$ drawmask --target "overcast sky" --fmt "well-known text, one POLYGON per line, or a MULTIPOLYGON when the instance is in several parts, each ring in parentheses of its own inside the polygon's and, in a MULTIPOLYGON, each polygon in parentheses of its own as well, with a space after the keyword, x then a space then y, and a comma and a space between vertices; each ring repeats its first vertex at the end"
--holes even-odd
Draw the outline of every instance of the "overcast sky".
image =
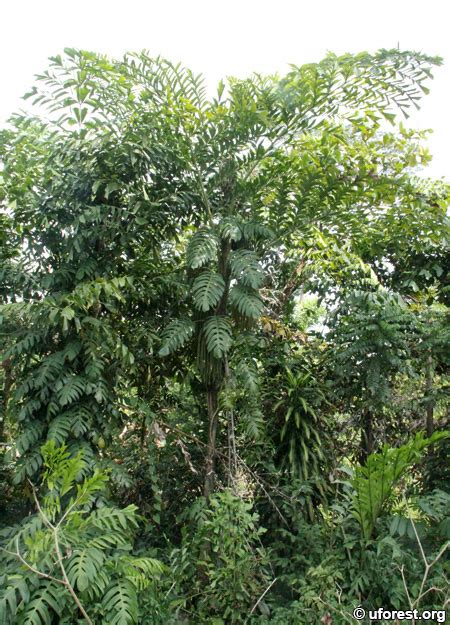
POLYGON ((423 101, 421 111, 412 115, 411 126, 435 130, 428 144, 435 159, 429 169, 430 175, 450 179, 450 7, 445 0, 275 0, 122 0, 2 0, 0 11, 1 24, 0 55, 2 93, 0 99, 0 123, 21 106, 20 96, 33 84, 33 75, 45 69, 47 57, 61 53, 64 47, 78 47, 117 56, 126 51, 148 49, 153 56, 160 54, 174 61, 178 61, 205 75, 208 83, 214 85, 222 76, 233 75, 243 77, 254 71, 265 73, 286 71, 289 63, 300 64, 319 60, 329 51, 340 53, 398 47, 444 57, 445 66, 436 70, 431 92, 423 101))

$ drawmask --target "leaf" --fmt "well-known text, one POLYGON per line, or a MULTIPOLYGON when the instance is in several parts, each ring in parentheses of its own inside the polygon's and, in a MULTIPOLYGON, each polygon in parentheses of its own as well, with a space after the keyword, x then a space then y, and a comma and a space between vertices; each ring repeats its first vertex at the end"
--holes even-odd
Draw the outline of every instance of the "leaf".
POLYGON ((186 254, 186 260, 188 267, 195 269, 203 266, 209 262, 217 258, 218 247, 219 243, 217 237, 208 230, 203 228, 199 230, 193 235, 188 244, 186 254))
POLYGON ((238 280, 242 285, 257 289, 261 287, 264 279, 264 274, 256 253, 250 250, 238 250, 233 252, 230 258, 230 263, 232 276, 238 280))
POLYGON ((61 312, 61 316, 65 319, 70 320, 74 318, 75 316, 75 312, 71 307, 67 306, 63 308, 61 312))
POLYGON ((22 455, 31 448, 32 448, 37 441, 39 441, 44 431, 44 427, 43 424, 37 421, 32 421, 30 420, 27 425, 27 428, 21 435, 17 440, 17 449, 21 455, 22 455))
POLYGON ((274 232, 267 226, 259 222, 247 222, 242 225, 243 236, 247 241, 251 241, 261 239, 269 239, 274 237, 274 232))
POLYGON ((215 358, 220 359, 228 352, 231 346, 232 342, 231 326, 227 318, 223 316, 214 316, 207 319, 205 322, 202 330, 205 338, 205 342, 207 351, 212 354, 215 358))
POLYGON ((242 238, 243 234, 240 226, 238 222, 235 218, 231 217, 225 217, 220 223, 218 227, 221 237, 230 241, 238 242, 242 238))
POLYGON ((20 598, 25 604, 29 602, 30 596, 28 587, 25 579, 20 575, 8 575, 3 583, 7 587, 0 593, 0 622, 10 622, 7 617, 8 610, 11 616, 15 616, 17 611, 18 603, 17 592, 20 596, 20 598))
POLYGON ((195 326, 191 320, 187 318, 174 320, 164 329, 162 336, 162 345, 158 353, 162 357, 169 355, 180 348, 187 343, 194 333, 195 326))
POLYGON ((120 567, 123 573, 133 584, 139 591, 144 589, 157 578, 159 577, 164 570, 163 564, 158 560, 151 558, 144 558, 132 557, 127 555, 120 558, 120 567))
POLYGON ((137 622, 138 614, 138 605, 136 589, 134 585, 127 579, 118 579, 113 582, 107 590, 102 602, 104 609, 107 614, 107 621, 108 625, 131 625, 137 622))
POLYGON ((110 194, 120 189, 120 184, 116 182, 112 181, 114 182, 110 182, 106 185, 104 193, 105 197, 105 198, 109 198, 110 194))
POLYGON ((57 444, 61 444, 66 441, 69 437, 72 425, 73 420, 71 416, 62 414, 56 417, 50 424, 47 437, 49 439, 53 439, 57 444))
POLYGON ((98 574, 104 562, 105 557, 101 550, 93 547, 89 547, 82 550, 75 551, 70 558, 67 563, 66 571, 72 586, 76 587, 80 592, 85 591, 98 574))
POLYGON ((259 393, 260 379, 257 367, 255 361, 246 362, 245 360, 241 359, 236 365, 234 373, 240 385, 242 385, 248 394, 255 395, 259 393))
POLYGON ((391 496, 395 485, 409 467, 419 460, 425 448, 434 442, 448 436, 447 432, 436 432, 430 439, 424 438, 423 434, 419 434, 405 445, 395 448, 385 445, 381 452, 369 455, 365 466, 357 467, 352 483, 354 491, 352 502, 354 515, 359 521, 364 538, 369 541, 376 522, 383 508, 391 496))
POLYGON ((93 475, 85 479, 82 484, 77 485, 77 496, 76 494, 77 507, 82 507, 92 502, 97 493, 104 490, 107 480, 105 473, 98 470, 95 470, 93 475))
POLYGON ((126 530, 137 527, 137 523, 136 514, 137 508, 133 503, 128 506, 120 510, 115 508, 103 507, 93 512, 90 518, 90 522, 93 526, 103 530, 107 530, 122 533, 126 530))
POLYGON ((69 377, 66 377, 64 381, 62 381, 60 385, 60 389, 58 394, 58 398, 60 406, 64 406, 75 401, 80 398, 85 390, 86 384, 84 380, 79 376, 73 375, 69 377))
POLYGON ((219 302, 225 289, 225 283, 221 275, 208 270, 206 270, 199 275, 195 280, 192 289, 194 301, 196 308, 204 312, 205 312, 216 306, 219 302))
POLYGON ((258 293, 252 290, 236 284, 230 291, 230 304, 242 315, 251 318, 258 318, 261 314, 263 303, 258 293))
POLYGON ((51 625, 54 619, 54 614, 59 615, 66 602, 66 595, 62 588, 54 582, 43 582, 39 588, 34 593, 30 602, 26 606, 20 622, 24 625, 51 625))

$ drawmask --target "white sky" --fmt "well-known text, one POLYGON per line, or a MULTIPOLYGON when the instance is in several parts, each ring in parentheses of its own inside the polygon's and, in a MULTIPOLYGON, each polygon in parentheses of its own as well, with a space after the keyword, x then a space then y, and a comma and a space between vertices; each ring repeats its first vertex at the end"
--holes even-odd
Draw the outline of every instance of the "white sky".
POLYGON ((434 158, 429 170, 430 175, 450 179, 450 4, 443 0, 268 0, 126 0, 3 0, 0 7, 1 32, 0 39, 0 66, 2 86, 0 101, 0 123, 21 106, 20 96, 33 85, 33 75, 46 68, 46 59, 61 52, 64 47, 78 47, 117 56, 128 50, 148 49, 154 55, 160 54, 174 61, 178 61, 205 75, 209 84, 214 85, 224 76, 233 75, 243 77, 254 71, 265 73, 286 71, 289 63, 300 64, 321 60, 328 50, 339 53, 397 47, 416 50, 444 57, 445 67, 436 69, 431 94, 424 99, 421 112, 412 114, 412 126, 434 130, 429 146, 434 158))

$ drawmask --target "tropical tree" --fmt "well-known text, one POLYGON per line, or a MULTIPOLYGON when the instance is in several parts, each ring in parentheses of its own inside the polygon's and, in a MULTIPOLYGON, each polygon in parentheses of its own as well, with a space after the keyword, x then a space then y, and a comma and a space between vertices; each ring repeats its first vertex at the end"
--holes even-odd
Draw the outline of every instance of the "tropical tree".
POLYGON ((95 54, 69 49, 64 57, 55 57, 30 94, 34 105, 48 107, 49 119, 17 115, 2 142, 4 203, 12 212, 13 226, 20 223, 19 245, 31 286, 25 292, 19 281, 4 308, 5 318, 14 325, 15 339, 7 354, 15 371, 13 419, 23 432, 17 444, 24 464, 17 477, 35 474, 42 461, 38 446, 48 436, 91 455, 99 440, 108 440, 127 420, 118 407, 121 386, 129 375, 143 379, 150 371, 192 369, 205 394, 206 420, 205 496, 214 489, 217 428, 220 424, 220 395, 229 380, 233 346, 245 341, 264 309, 280 314, 293 290, 291 266, 297 267, 306 251, 303 241, 316 228, 338 238, 345 231, 354 241, 370 220, 368 209, 384 215, 386 202, 394 208, 406 198, 411 207, 416 199, 399 154, 411 165, 416 136, 405 132, 397 139, 382 131, 380 122, 416 103, 437 59, 407 52, 383 51, 376 54, 329 56, 321 63, 293 68, 284 78, 255 76, 220 84, 216 98, 207 99, 202 79, 182 67, 139 53, 114 62, 95 54), (164 366, 153 353, 159 346, 159 357, 172 357, 164 366), (185 348, 181 357, 170 356, 181 347, 185 348))

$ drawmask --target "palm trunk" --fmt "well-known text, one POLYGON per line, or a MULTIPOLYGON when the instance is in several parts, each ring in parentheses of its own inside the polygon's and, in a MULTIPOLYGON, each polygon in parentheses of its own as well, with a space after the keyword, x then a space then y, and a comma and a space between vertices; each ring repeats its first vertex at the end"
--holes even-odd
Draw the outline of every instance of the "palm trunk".
POLYGON ((208 431, 207 452, 205 466, 204 495, 206 499, 209 499, 215 488, 215 467, 216 445, 216 440, 218 421, 218 392, 217 387, 209 387, 207 391, 208 423, 208 431))
POLYGON ((372 414, 370 410, 365 410, 363 417, 363 421, 361 429, 360 463, 363 466, 366 462, 368 457, 373 451, 374 446, 373 427, 373 419, 372 414))
POLYGON ((12 370, 11 361, 7 359, 0 363, 4 370, 4 384, 3 395, 0 418, 0 442, 5 442, 5 432, 6 416, 8 407, 9 397, 12 385, 12 370))
MULTIPOLYGON (((223 366, 222 379, 216 379, 213 384, 207 386, 208 435, 207 444, 207 451, 205 467, 204 496, 208 499, 214 491, 215 485, 215 468, 216 446, 216 439, 218 427, 218 398, 219 390, 226 375, 227 364, 225 359, 223 366)), ((216 311, 217 315, 226 315, 230 278, 230 270, 228 264, 229 255, 231 250, 231 245, 229 240, 222 240, 220 254, 218 261, 218 269, 224 280, 226 286, 223 294, 216 311)))
POLYGON ((434 404, 431 396, 433 385, 433 363, 432 356, 430 351, 427 361, 426 376, 426 393, 427 397, 426 412, 426 432, 428 437, 431 437, 434 431, 434 404))

